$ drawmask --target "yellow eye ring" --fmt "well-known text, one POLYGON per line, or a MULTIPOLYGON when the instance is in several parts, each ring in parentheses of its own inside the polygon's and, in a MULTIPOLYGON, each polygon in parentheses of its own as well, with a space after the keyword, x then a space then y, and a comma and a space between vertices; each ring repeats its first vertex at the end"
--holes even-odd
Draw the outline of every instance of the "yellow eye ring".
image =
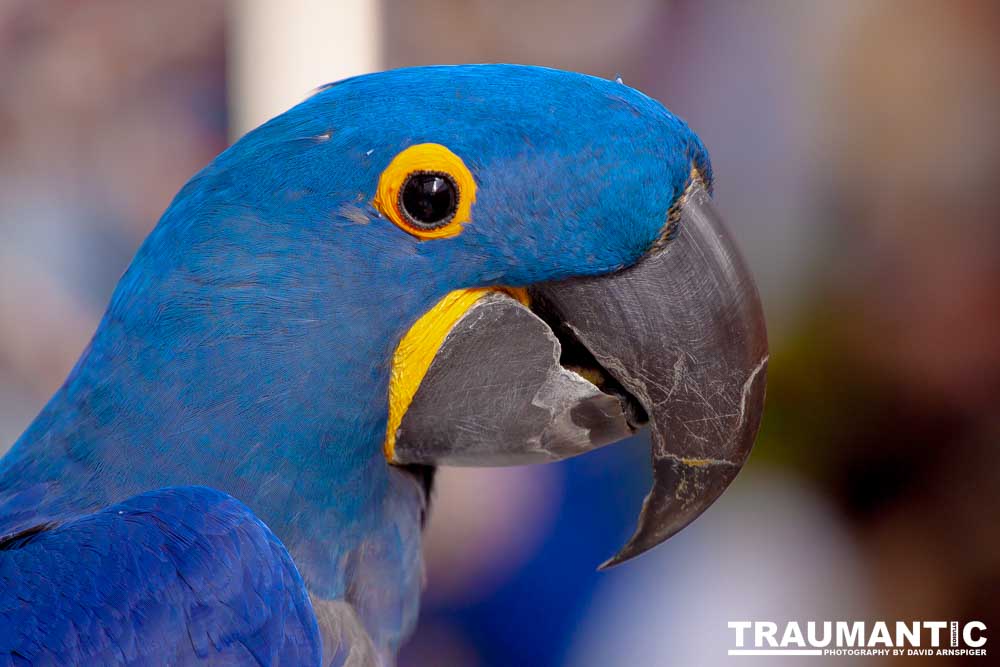
POLYGON ((476 182, 462 159, 443 145, 431 143, 412 145, 397 154, 381 174, 373 205, 384 215, 406 232, 420 239, 452 238, 460 233, 463 225, 470 221, 471 208, 476 196, 476 182))

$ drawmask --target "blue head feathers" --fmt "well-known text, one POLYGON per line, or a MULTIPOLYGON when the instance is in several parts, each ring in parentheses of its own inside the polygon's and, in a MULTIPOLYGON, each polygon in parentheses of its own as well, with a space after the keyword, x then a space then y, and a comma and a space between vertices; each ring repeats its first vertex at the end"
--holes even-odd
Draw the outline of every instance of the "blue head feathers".
MULTIPOLYGON (((176 484, 205 484, 243 499, 286 542, 311 589, 333 597, 343 593, 343 557, 362 540, 398 545, 375 553, 366 566, 404 579, 399 587, 407 596, 419 587, 419 573, 398 565, 418 550, 419 491, 382 457, 391 357, 398 342, 415 320, 452 289, 485 286, 518 286, 567 277, 605 273, 633 263, 653 245, 694 167, 710 179, 707 151, 686 125, 655 101, 620 83, 542 68, 486 65, 406 69, 352 79, 324 88, 296 107, 246 135, 191 180, 176 197, 120 282, 101 326, 68 380, 0 465, 0 515, 27 523, 117 501, 140 492, 176 484), (476 183, 476 199, 460 234, 424 241, 402 229, 373 204, 382 173, 401 150, 422 143, 442 144, 462 160, 476 183)), ((411 605, 396 626, 412 622, 411 605)))
POLYGON ((384 253, 416 256, 418 265, 434 264, 433 276, 441 276, 440 263, 448 262, 447 287, 495 284, 517 285, 582 274, 603 273, 631 263, 648 248, 662 228, 665 214, 688 180, 693 165, 710 177, 707 153, 693 131, 654 100, 622 84, 573 73, 531 67, 490 65, 407 69, 352 79, 328 86, 297 107, 246 136, 208 170, 226 179, 235 178, 254 186, 246 203, 287 212, 290 198, 298 197, 295 209, 326 235, 342 229, 328 221, 339 218, 349 225, 372 218, 372 228, 347 230, 341 243, 351 243, 363 230, 365 246, 384 245, 384 253), (479 187, 471 222, 460 237, 441 243, 421 243, 400 233, 369 206, 381 172, 407 146, 426 142, 443 144, 466 162, 479 187))

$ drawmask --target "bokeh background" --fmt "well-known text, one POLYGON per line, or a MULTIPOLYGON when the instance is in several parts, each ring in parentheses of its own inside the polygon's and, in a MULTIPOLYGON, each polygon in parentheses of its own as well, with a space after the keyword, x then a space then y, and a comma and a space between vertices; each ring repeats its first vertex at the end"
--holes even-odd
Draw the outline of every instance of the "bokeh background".
MULTIPOLYGON (((429 580, 420 627, 400 658, 403 665, 711 665, 749 658, 727 658, 729 620, 982 619, 1000 639, 1000 205, 1000 2, 983 1, 895 1, 427 0, 177 1, 173 2, 1 0, 0 5, 0 453, 12 443, 63 379, 92 333, 118 277, 177 189, 235 137, 331 80, 375 69, 429 63, 500 61, 540 64, 623 78, 686 118, 710 148, 717 177, 716 198, 758 278, 768 315, 772 349, 766 416, 752 460, 728 493, 688 530, 634 563, 600 575, 593 569, 627 537, 648 484, 648 443, 639 440, 560 464, 505 470, 447 470, 442 476, 427 545, 429 580)), ((802 658, 808 664, 892 664, 892 659, 802 658)))

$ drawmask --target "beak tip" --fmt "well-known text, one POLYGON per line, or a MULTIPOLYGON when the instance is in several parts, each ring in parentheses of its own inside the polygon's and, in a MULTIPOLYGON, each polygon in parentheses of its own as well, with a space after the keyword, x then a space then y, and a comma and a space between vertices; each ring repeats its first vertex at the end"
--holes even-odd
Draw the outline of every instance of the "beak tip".
POLYGON ((714 504, 737 475, 745 459, 743 454, 739 461, 717 460, 687 460, 669 456, 654 462, 654 485, 643 504, 636 531, 625 545, 613 556, 598 567, 599 572, 619 565, 644 553, 678 533, 714 504))
POLYGON ((616 556, 610 558, 599 565, 596 569, 599 572, 607 571, 617 565, 621 562, 618 558, 616 553, 616 556))
POLYGON ((624 546, 610 558, 599 565, 597 571, 606 571, 618 566, 640 555, 652 547, 646 547, 636 544, 636 539, 639 535, 636 535, 624 546))

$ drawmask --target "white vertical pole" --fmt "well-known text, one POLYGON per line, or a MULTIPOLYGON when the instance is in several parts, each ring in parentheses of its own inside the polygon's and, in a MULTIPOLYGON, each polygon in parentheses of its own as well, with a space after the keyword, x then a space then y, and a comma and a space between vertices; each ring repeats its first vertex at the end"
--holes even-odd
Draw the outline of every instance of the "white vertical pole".
POLYGON ((351 76, 372 72, 379 68, 381 48, 380 0, 229 0, 228 87, 232 139, 236 139, 247 131, 303 100, 318 86, 351 76))

